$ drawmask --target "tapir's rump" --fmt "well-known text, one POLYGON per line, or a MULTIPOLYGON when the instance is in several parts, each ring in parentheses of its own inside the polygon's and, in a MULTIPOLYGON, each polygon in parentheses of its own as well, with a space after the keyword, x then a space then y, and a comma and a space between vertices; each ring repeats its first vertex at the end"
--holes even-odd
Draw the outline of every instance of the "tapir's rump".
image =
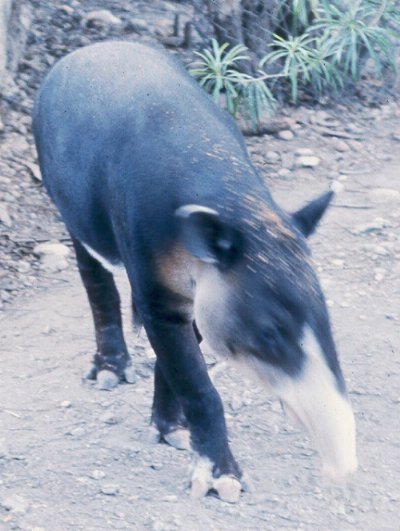
POLYGON ((74 244, 79 270, 91 304, 96 333, 97 350, 89 377, 97 380, 100 388, 110 388, 122 380, 132 381, 132 363, 123 336, 119 296, 107 263, 124 265, 132 287, 134 312, 144 326, 157 356, 152 421, 161 438, 178 447, 187 447, 189 438, 198 458, 192 478, 192 495, 198 497, 214 488, 226 501, 236 501, 240 493, 240 470, 229 448, 221 400, 208 376, 199 344, 203 338, 218 352, 256 369, 257 373, 310 432, 331 475, 345 476, 356 468, 354 417, 348 402, 324 300, 305 239, 313 231, 332 197, 329 192, 292 215, 284 212, 275 203, 249 157, 241 134, 233 120, 219 108, 174 59, 161 51, 138 44, 111 41, 79 49, 58 62, 42 84, 35 106, 33 128, 44 183, 64 219, 74 244))

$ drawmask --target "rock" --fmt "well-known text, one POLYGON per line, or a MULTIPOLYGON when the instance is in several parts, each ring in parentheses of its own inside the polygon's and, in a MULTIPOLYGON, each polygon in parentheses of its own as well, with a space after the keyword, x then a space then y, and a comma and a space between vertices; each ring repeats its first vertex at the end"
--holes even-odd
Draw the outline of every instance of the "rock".
POLYGON ((278 137, 283 140, 288 141, 292 140, 294 138, 294 134, 292 131, 288 130, 283 130, 278 132, 278 137))
POLYGON ((362 224, 358 225, 352 230, 353 234, 359 234, 377 232, 381 231, 385 227, 389 226, 389 221, 388 221, 381 217, 377 217, 369 222, 362 224))
POLYGON ((70 6, 66 4, 63 4, 58 7, 58 8, 60 11, 67 15, 73 15, 74 13, 74 9, 70 6))
POLYGON ((144 19, 136 18, 131 18, 125 23, 124 27, 124 31, 129 32, 134 31, 132 32, 141 33, 147 30, 148 28, 148 24, 144 19))
POLYGON ((103 479, 106 475, 106 473, 105 472, 101 470, 95 469, 89 475, 92 479, 99 480, 103 479))
POLYGON ((281 163, 283 168, 291 170, 295 165, 295 154, 292 152, 286 152, 281 154, 281 163))
POLYGON ((339 139, 333 139, 330 144, 332 148, 341 153, 348 152, 350 149, 349 145, 343 140, 339 139))
POLYGON ((336 180, 334 181, 333 181, 330 187, 330 188, 333 192, 337 194, 341 193, 344 189, 344 185, 340 182, 336 180))
POLYGON ((374 250, 375 253, 381 256, 386 256, 390 254, 388 250, 384 247, 380 245, 379 245, 375 247, 374 250))
POLYGON ((274 151, 267 151, 266 155, 265 159, 266 157, 267 162, 277 162, 280 158, 279 153, 278 153, 274 151))
POLYGON ((117 424, 121 422, 121 418, 116 416, 116 415, 111 412, 106 412, 100 416, 100 421, 104 422, 104 423, 109 425, 113 425, 117 424))
POLYGON ((51 256, 43 256, 41 259, 41 266, 44 271, 51 273, 53 273, 67 269, 69 265, 68 261, 63 257, 51 256))
POLYGON ((42 181, 42 177, 40 169, 38 165, 34 163, 29 162, 25 162, 24 165, 26 166, 34 180, 40 182, 42 181))
POLYGON ((34 254, 40 257, 48 255, 56 256, 66 258, 70 253, 70 249, 65 245, 58 242, 47 242, 45 243, 41 243, 35 246, 33 250, 34 254))
POLYGON ((104 485, 100 488, 100 492, 103 494, 110 496, 114 496, 118 494, 119 492, 119 488, 117 485, 111 484, 106 484, 108 485, 104 485))
POLYGON ((69 248, 65 245, 58 242, 49 242, 36 245, 33 250, 34 254, 40 257, 42 267, 45 271, 50 272, 55 272, 60 271, 65 269, 69 266, 68 262, 66 258, 70 253, 69 248))
POLYGON ((91 11, 85 15, 84 20, 84 24, 88 27, 93 27, 122 26, 122 20, 114 15, 109 11, 105 9, 97 10, 91 11))
POLYGON ((62 401, 60 405, 61 407, 62 408, 67 409, 71 407, 72 405, 70 401, 66 400, 62 401))
POLYGON ((29 508, 29 504, 27 500, 21 496, 13 494, 8 497, 0 501, 0 506, 4 507, 6 510, 21 514, 25 514, 29 508))
POLYGON ((243 406, 243 401, 241 397, 239 396, 235 396, 231 399, 230 403, 231 409, 235 412, 240 410, 243 406))
POLYGON ((346 510, 344 505, 341 501, 335 500, 334 500, 329 508, 331 513, 337 515, 342 516, 346 515, 346 510))
POLYGON ((281 177, 286 178, 291 176, 292 174, 291 170, 289 168, 283 167, 278 171, 278 175, 281 177))
POLYGON ((382 204, 396 202, 400 202, 400 193, 398 190, 390 188, 385 188, 375 188, 369 191, 368 195, 373 202, 382 204))
POLYGON ((298 156, 313 156, 314 154, 313 150, 309 148, 299 148, 295 151, 295 155, 298 156))
POLYGON ((12 222, 10 216, 8 212, 7 205, 4 203, 0 203, 0 222, 4 225, 8 227, 10 227, 12 226, 12 222))
POLYGON ((309 168, 318 166, 322 160, 318 157, 314 156, 299 156, 297 160, 297 165, 298 165, 302 167, 307 167, 309 168))
POLYGON ((31 266, 29 262, 22 260, 20 260, 17 264, 16 266, 18 271, 21 273, 26 273, 30 271, 31 266))

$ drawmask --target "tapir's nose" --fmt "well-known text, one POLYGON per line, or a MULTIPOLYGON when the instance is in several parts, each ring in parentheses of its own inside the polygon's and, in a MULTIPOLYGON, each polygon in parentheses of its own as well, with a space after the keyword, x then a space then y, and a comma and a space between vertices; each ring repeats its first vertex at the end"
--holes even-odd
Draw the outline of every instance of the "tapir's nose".
POLYGON ((323 472, 335 479, 341 479, 354 472, 358 465, 356 453, 356 434, 354 414, 347 397, 340 390, 335 377, 326 362, 314 334, 309 328, 304 334, 302 344, 305 356, 305 363, 300 375, 294 378, 285 378, 275 389, 289 414, 294 417, 308 430, 320 453, 323 463, 323 472))
POLYGON ((337 479, 344 478, 355 471, 358 465, 356 451, 356 434, 354 414, 345 392, 341 390, 341 373, 337 378, 329 367, 321 347, 311 329, 306 327, 303 334, 301 345, 304 355, 304 364, 299 374, 291 376, 282 370, 274 368, 255 358, 243 358, 261 380, 282 402, 285 409, 294 420, 306 428, 318 449, 323 462, 323 472, 332 478, 337 479))
POLYGON ((314 402, 305 397, 304 393, 300 392, 301 400, 298 393, 289 394, 284 401, 286 410, 290 416, 301 423, 310 434, 320 453, 323 463, 323 473, 333 479, 340 480, 355 472, 358 465, 356 453, 355 420, 351 407, 345 398, 331 395, 327 393, 319 399, 314 402), (296 406, 292 407, 294 403, 292 397, 296 402, 296 406))

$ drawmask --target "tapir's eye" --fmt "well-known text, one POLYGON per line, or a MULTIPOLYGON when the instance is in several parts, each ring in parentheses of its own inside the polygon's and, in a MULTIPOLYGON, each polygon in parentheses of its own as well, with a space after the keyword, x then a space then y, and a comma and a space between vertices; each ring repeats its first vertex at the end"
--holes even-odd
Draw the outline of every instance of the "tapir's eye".
POLYGON ((275 327, 271 326, 267 327, 264 327, 263 332, 263 336, 264 340, 268 342, 269 344, 274 343, 277 341, 277 331, 275 327))

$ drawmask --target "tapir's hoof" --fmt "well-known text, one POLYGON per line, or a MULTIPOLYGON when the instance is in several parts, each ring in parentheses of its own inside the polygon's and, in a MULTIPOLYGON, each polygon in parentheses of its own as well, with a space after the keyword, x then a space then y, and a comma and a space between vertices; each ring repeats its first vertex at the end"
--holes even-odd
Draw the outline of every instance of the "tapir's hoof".
POLYGON ((221 500, 230 503, 236 503, 239 501, 241 492, 241 483, 234 477, 224 475, 216 479, 213 479, 211 482, 198 478, 193 479, 191 483, 191 499, 199 499, 207 495, 211 491, 215 491, 221 500))
POLYGON ((124 371, 124 378, 126 382, 131 384, 136 383, 137 379, 137 376, 135 371, 132 365, 130 365, 126 367, 124 371))
POLYGON ((84 373, 82 377, 86 380, 96 380, 97 374, 97 370, 95 366, 96 365, 91 365, 89 369, 85 372, 84 373))
POLYGON ((236 478, 229 476, 222 476, 214 480, 212 487, 218 494, 221 500, 225 501, 229 503, 236 503, 239 501, 241 490, 241 483, 236 478))
POLYGON ((167 434, 162 436, 162 439, 170 445, 180 450, 190 450, 191 448, 190 434, 189 430, 183 428, 179 428, 173 431, 172 431, 167 434))
POLYGON ((114 373, 112 371, 106 370, 102 370, 97 373, 97 387, 102 390, 110 390, 118 385, 119 381, 119 377, 114 373))
POLYGON ((199 499, 207 495, 211 491, 215 491, 221 500, 230 503, 236 503, 239 501, 242 488, 240 481, 235 477, 231 475, 223 475, 217 478, 213 478, 211 470, 212 470, 211 462, 203 459, 199 459, 192 476, 191 485, 191 492, 190 494, 193 499, 199 499))

